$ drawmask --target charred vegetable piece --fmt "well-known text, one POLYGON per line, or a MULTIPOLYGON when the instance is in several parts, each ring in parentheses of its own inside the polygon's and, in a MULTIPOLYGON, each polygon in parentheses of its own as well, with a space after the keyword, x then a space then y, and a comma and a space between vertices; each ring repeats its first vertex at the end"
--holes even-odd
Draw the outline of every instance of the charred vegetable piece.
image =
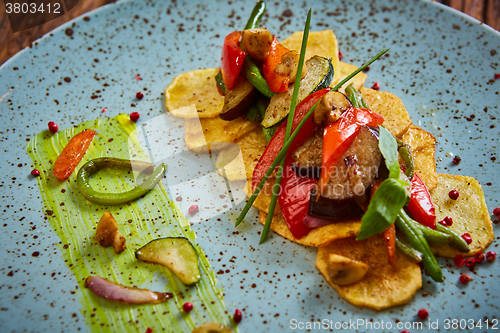
POLYGON ((226 93, 224 97, 224 105, 221 113, 220 114, 220 118, 224 120, 232 120, 242 115, 247 111, 255 97, 254 88, 252 84, 245 80, 241 80, 234 88, 230 90, 226 90, 226 93))
POLYGON ((93 139, 96 133, 97 132, 93 130, 87 129, 74 136, 68 143, 63 150, 59 155, 54 164, 53 172, 54 176, 60 180, 65 180, 70 176, 85 154, 93 139))
MULTIPOLYGON (((333 77, 333 67, 330 59, 317 56, 315 56, 305 62, 306 63, 308 70, 304 78, 301 79, 300 84, 300 88, 297 99, 297 103, 300 103, 302 100, 313 92, 320 90, 329 86, 333 77)), ((293 90, 293 85, 284 92, 276 94, 272 97, 268 107, 267 107, 265 116, 261 126, 269 127, 277 123, 287 116, 290 106, 293 90)))
POLYGON ((352 105, 348 98, 343 94, 339 92, 335 91, 331 91, 323 97, 314 114, 314 122, 319 125, 325 125, 333 122, 337 120, 344 111, 352 105))
POLYGON ((99 204, 108 205, 114 205, 123 204, 137 199, 148 193, 159 181, 163 177, 166 167, 163 163, 153 170, 153 165, 149 163, 140 161, 134 161, 123 159, 104 157, 91 160, 81 167, 77 175, 77 185, 82 195, 88 200, 99 204), (120 193, 108 193, 95 191, 91 186, 89 182, 90 176, 102 169, 107 167, 123 169, 130 171, 132 170, 144 172, 152 170, 151 175, 145 179, 142 183, 138 185, 131 190, 120 193))
POLYGON ((173 297, 172 293, 164 292, 155 292, 151 290, 127 287, 97 276, 88 276, 85 282, 85 287, 92 291, 95 294, 106 299, 131 304, 161 303, 173 297))
POLYGON ((137 259, 150 263, 159 264, 166 267, 174 273, 184 284, 189 285, 198 282, 200 279, 200 271, 198 265, 198 255, 188 239, 180 237, 168 237, 153 240, 136 251, 135 255, 137 259))
POLYGON ((104 247, 113 246, 114 250, 117 254, 121 253, 126 247, 125 245, 126 241, 125 237, 119 232, 117 223, 113 215, 109 212, 105 212, 101 218, 97 226, 96 233, 96 238, 100 245, 104 247))
POLYGON ((336 200, 322 197, 317 198, 316 191, 312 190, 310 195, 308 215, 323 219, 327 219, 335 221, 340 221, 353 218, 360 218, 363 214, 363 210, 359 206, 354 198, 336 200))

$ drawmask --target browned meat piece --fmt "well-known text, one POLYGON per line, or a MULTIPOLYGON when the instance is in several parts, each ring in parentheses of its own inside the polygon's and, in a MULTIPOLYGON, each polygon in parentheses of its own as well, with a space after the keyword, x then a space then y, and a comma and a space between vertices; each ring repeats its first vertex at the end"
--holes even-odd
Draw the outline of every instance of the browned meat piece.
POLYGON ((314 112, 313 117, 314 122, 319 125, 324 125, 335 121, 339 118, 343 111, 351 105, 349 101, 346 96, 339 92, 334 91, 330 91, 322 97, 321 101, 318 105, 314 112))
POLYGON ((96 234, 96 238, 100 245, 104 247, 113 246, 116 253, 121 253, 126 247, 126 241, 119 231, 116 221, 113 216, 110 212, 105 212, 101 218, 97 226, 96 234))
POLYGON ((244 30, 242 34, 242 44, 245 49, 252 58, 256 60, 263 61, 266 57, 269 51, 272 41, 272 35, 267 29, 263 28, 257 28, 253 29, 244 30))
MULTIPOLYGON (((373 180, 377 174, 382 157, 378 147, 378 138, 368 127, 362 127, 359 133, 356 137, 351 145, 343 155, 336 167, 334 168, 329 181, 322 196, 331 199, 339 200, 351 198, 364 195, 367 188, 372 184, 373 180)), ((316 134, 301 146, 295 150, 292 156, 297 167, 308 168, 316 168, 321 167, 322 145, 323 143, 321 134, 316 134)))
MULTIPOLYGON (((275 68, 275 72, 282 74, 288 75, 292 84, 295 81, 296 77, 299 58, 299 54, 293 50, 286 53, 282 56, 281 61, 275 68)), ((304 62, 301 74, 301 79, 305 76, 307 72, 307 67, 305 62, 304 62)))

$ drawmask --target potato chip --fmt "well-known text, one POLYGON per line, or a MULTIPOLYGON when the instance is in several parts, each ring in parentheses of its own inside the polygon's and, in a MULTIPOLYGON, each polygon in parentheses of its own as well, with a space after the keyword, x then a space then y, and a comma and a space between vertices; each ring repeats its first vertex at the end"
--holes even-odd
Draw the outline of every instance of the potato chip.
POLYGON ((381 236, 374 236, 362 241, 356 241, 353 237, 334 241, 327 246, 319 248, 316 261, 316 266, 328 282, 339 294, 342 298, 355 305, 380 310, 407 303, 422 285, 421 271, 419 265, 412 261, 403 254, 396 252, 394 264, 389 264, 385 245, 381 236), (329 278, 327 263, 330 254, 335 254, 366 263, 369 267, 365 276, 358 282, 342 286, 331 282, 329 278))
MULTIPOLYGON (((339 66, 338 49, 338 45, 337 40, 332 30, 324 30, 322 31, 314 31, 309 33, 309 35, 306 50, 305 60, 306 60, 316 55, 331 59, 335 77, 339 66)), ((297 31, 281 42, 282 45, 289 49, 300 53, 302 43, 303 31, 297 31)))
POLYGON ((405 107, 399 98, 391 93, 387 92, 382 92, 367 88, 362 88, 361 92, 366 102, 374 112, 377 112, 385 118, 384 124, 391 133, 399 138, 404 133, 411 124, 411 119, 405 107))
MULTIPOLYGON (((340 239, 355 236, 359 231, 361 223, 360 219, 340 222, 336 222, 332 224, 311 230, 307 235, 299 239, 295 238, 291 233, 282 215, 280 214, 274 216, 270 228, 275 232, 285 238, 302 245, 317 247, 325 246, 334 241, 340 239)), ((267 216, 267 213, 261 211, 259 217, 259 222, 264 224, 267 216)))
MULTIPOLYGON (((334 78, 329 86, 331 87, 335 86, 335 85, 357 69, 359 67, 344 62, 340 62, 334 74, 334 78)), ((346 82, 339 90, 339 91, 343 92, 346 87, 352 84, 355 88, 359 90, 362 88, 367 77, 365 73, 361 72, 356 74, 353 78, 346 82)))
POLYGON ((432 134, 416 126, 411 125, 408 129, 402 136, 401 140, 410 146, 414 158, 415 170, 428 188, 430 190, 434 189, 437 185, 437 175, 435 163, 435 146, 436 140, 432 134))
MULTIPOLYGON (((272 195, 272 189, 275 182, 275 177, 270 177, 266 182, 263 187, 261 191, 252 205, 252 206, 256 208, 261 212, 268 213, 268 209, 271 201, 272 195)), ((251 179, 246 184, 244 190, 247 197, 250 197, 253 192, 251 188, 251 179)), ((281 215, 280 205, 277 201, 275 208, 274 215, 281 215)))
POLYGON ((185 142, 188 149, 197 152, 203 152, 219 150, 226 146, 229 143, 234 143, 238 139, 258 127, 258 123, 250 121, 245 117, 243 116, 230 121, 223 120, 218 117, 212 118, 196 119, 198 118, 185 119, 185 142))
POLYGON ((222 110, 224 102, 224 97, 219 94, 216 86, 215 77, 220 68, 209 68, 207 69, 200 69, 191 71, 178 75, 165 90, 165 101, 167 110, 173 115, 177 117, 190 118, 208 118, 217 117, 222 110))
POLYGON ((219 153, 216 160, 215 165, 219 173, 231 181, 240 180, 251 179, 255 167, 259 159, 265 148, 267 143, 263 134, 262 130, 259 128, 238 139, 235 144, 224 148, 219 153))
MULTIPOLYGON (((472 255, 480 251, 484 251, 494 238, 492 224, 486 204, 483 191, 477 180, 471 177, 455 175, 438 174, 438 185, 431 193, 432 200, 436 209, 437 220, 439 221, 448 216, 453 219, 453 223, 450 229, 454 231, 459 235, 466 233, 471 234, 472 242, 469 246, 470 250, 466 255, 472 255), (457 200, 450 199, 448 193, 453 189, 458 191, 460 195, 457 200)), ((447 245, 433 245, 433 250, 437 255, 447 257, 454 257, 459 251, 447 245)))

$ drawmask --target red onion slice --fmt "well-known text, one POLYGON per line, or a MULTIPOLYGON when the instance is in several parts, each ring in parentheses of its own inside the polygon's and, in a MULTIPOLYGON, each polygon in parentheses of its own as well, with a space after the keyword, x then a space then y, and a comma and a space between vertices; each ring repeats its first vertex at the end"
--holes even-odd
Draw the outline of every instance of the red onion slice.
POLYGON ((161 303, 173 297, 171 293, 156 292, 146 289, 133 288, 114 283, 106 279, 96 276, 88 276, 85 282, 85 287, 89 289, 97 295, 106 299, 132 304, 161 303))
POLYGON ((318 228, 327 225, 335 223, 336 221, 325 219, 315 217, 308 215, 306 215, 303 220, 304 225, 309 228, 312 229, 318 228))

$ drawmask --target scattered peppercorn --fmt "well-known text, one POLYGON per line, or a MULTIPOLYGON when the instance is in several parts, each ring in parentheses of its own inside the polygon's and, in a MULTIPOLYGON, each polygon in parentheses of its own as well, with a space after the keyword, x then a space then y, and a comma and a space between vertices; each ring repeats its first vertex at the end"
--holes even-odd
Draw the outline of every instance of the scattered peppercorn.
POLYGON ((454 262, 457 267, 462 267, 465 263, 465 259, 462 255, 458 254, 454 257, 454 262))
POLYGON ((183 311, 187 313, 191 312, 193 309, 193 304, 189 302, 185 302, 183 305, 183 311))
POLYGON ((459 278, 459 281, 463 284, 468 284, 472 279, 468 274, 462 273, 459 278))
POLYGON ((136 93, 136 97, 138 100, 142 100, 144 96, 144 95, 143 93, 139 91, 139 92, 136 93))
POLYGON ((343 54, 339 49, 338 53, 338 57, 340 62, 343 58, 343 54))
POLYGON ((456 190, 451 190, 449 193, 449 198, 453 200, 457 200, 459 196, 459 192, 456 190))
POLYGON ((493 251, 488 251, 486 254, 486 260, 489 262, 493 262, 496 258, 497 253, 493 251))
POLYGON ((418 310, 418 317, 423 320, 427 319, 429 314, 428 310, 424 308, 422 308, 418 310))
POLYGON ((199 206, 197 205, 191 205, 188 210, 189 215, 192 216, 199 212, 199 206))
POLYGON ((478 264, 483 262, 485 258, 485 256, 481 251, 477 253, 476 253, 474 257, 476 263, 478 264))
POLYGON ((51 121, 49 122, 48 123, 48 128, 51 133, 55 133, 58 132, 58 126, 55 122, 51 121))
POLYGON ((494 76, 495 79, 500 79, 500 73, 495 73, 494 76))
POLYGON ((141 77, 138 73, 136 76, 135 74, 135 79, 139 81, 143 79, 141 77))
POLYGON ((364 72, 368 72, 370 70, 370 66, 366 66, 363 70, 364 72))
POLYGON ((453 222, 453 219, 451 217, 447 216, 442 220, 438 222, 441 224, 442 224, 442 225, 447 227, 452 226, 453 222))
POLYGON ((140 117, 140 116, 139 112, 132 112, 130 115, 130 120, 134 122, 138 122, 137 121, 140 117))
POLYGON ((233 319, 235 323, 240 323, 242 319, 242 314, 241 310, 237 309, 236 309, 233 316, 233 319))
POLYGON ((471 244, 472 242, 472 238, 470 234, 468 233, 463 233, 461 237, 465 240, 467 244, 471 244))
POLYGON ((38 169, 34 169, 31 171, 31 175, 34 177, 36 177, 40 176, 40 171, 38 169))
POLYGON ((377 82, 376 82, 372 85, 371 89, 378 90, 380 89, 380 84, 377 82))
POLYGON ((471 269, 475 267, 476 262, 474 258, 475 257, 470 257, 465 260, 465 266, 471 269))
POLYGON ((457 155, 456 154, 453 158, 453 164, 458 165, 461 161, 461 157, 457 155))
POLYGON ((154 330, 150 327, 148 327, 145 332, 146 333, 152 333, 153 331, 154 330))
POLYGON ((107 107, 103 107, 105 108, 102 108, 101 113, 103 113, 107 111, 108 110, 107 107))
POLYGON ((493 211, 493 214, 497 216, 498 218, 500 215, 500 207, 496 207, 493 211))

